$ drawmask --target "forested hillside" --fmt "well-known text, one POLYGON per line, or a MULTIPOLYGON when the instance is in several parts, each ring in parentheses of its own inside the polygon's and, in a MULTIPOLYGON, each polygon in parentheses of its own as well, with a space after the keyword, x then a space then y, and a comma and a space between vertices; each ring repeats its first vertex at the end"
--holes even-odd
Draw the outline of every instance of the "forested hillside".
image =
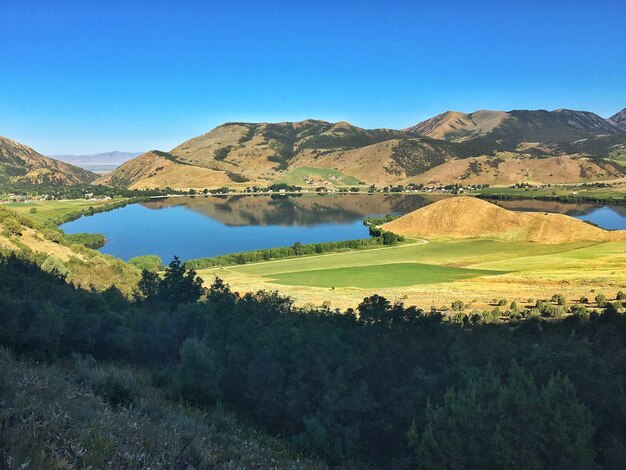
MULTIPOLYGON (((624 377, 626 318, 620 312, 622 299, 608 305, 602 314, 591 313, 583 307, 562 321, 534 319, 504 324, 486 324, 486 318, 470 315, 457 320, 392 303, 377 295, 363 300, 357 310, 294 309, 291 300, 265 291, 238 296, 218 279, 205 291, 193 272, 186 271, 177 260, 170 264, 163 278, 145 271, 133 301, 112 288, 102 293, 75 288, 56 275, 43 272, 34 264, 11 257, 0 260, 0 344, 41 362, 62 363, 72 358, 102 373, 102 377, 85 378, 103 397, 145 420, 155 411, 137 403, 134 368, 144 370, 156 394, 209 410, 219 402, 250 417, 261 428, 285 438, 294 446, 333 465, 390 468, 622 468, 625 458, 624 377), (125 372, 106 374, 111 361, 125 368, 125 372)), ((15 366, 0 364, 2 401, 7 401, 7 374, 15 366)), ((60 462, 46 444, 39 453, 51 466, 60 462)), ((5 437, 0 451, 6 461, 16 450, 5 437)), ((99 444, 87 441, 78 451, 90 456, 99 444)), ((16 423, 3 411, 3 430, 16 423)))

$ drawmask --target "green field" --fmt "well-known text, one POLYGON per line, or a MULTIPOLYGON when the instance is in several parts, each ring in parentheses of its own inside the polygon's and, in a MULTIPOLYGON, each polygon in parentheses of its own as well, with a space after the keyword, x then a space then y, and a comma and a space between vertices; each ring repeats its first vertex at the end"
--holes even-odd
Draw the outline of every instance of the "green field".
POLYGON ((424 307, 434 304, 444 306, 455 300, 472 301, 477 308, 487 308, 495 297, 510 299, 525 302, 530 298, 544 298, 556 293, 563 293, 570 299, 577 299, 583 296, 593 299, 598 291, 611 295, 626 288, 626 242, 581 242, 565 244, 539 244, 527 242, 512 242, 489 239, 469 239, 410 243, 403 245, 340 253, 334 253, 202 270, 198 272, 208 284, 218 275, 238 291, 245 292, 261 289, 276 290, 295 299, 297 303, 318 305, 327 301, 341 307, 354 306, 366 295, 379 294, 424 307))
POLYGON ((536 256, 567 251, 593 245, 595 242, 582 242, 563 245, 547 245, 522 242, 509 242, 487 239, 472 239, 453 241, 439 241, 427 243, 417 243, 359 251, 274 261, 231 267, 229 270, 248 275, 268 276, 281 273, 306 271, 323 269, 348 268, 363 266, 378 266, 393 263, 416 263, 430 265, 443 265, 455 267, 463 267, 474 264, 528 256, 536 256))
POLYGON ((467 193, 470 195, 474 194, 486 197, 492 197, 503 196, 519 198, 536 198, 565 197, 572 198, 570 197, 593 199, 622 199, 626 200, 626 193, 623 189, 619 190, 614 188, 602 188, 586 187, 570 185, 561 185, 543 188, 515 188, 493 187, 482 189, 483 190, 467 193))
POLYGON ((93 201, 82 199, 56 200, 46 201, 37 201, 25 203, 16 202, 6 204, 5 206, 36 221, 46 225, 53 224, 57 221, 62 220, 70 214, 77 213, 89 209, 89 207, 97 208, 120 203, 128 199, 119 197, 109 200, 99 200, 93 201), (34 208, 37 212, 31 212, 34 208))
POLYGON ((395 263, 372 266, 344 267, 331 269, 312 270, 297 272, 278 273, 270 276, 272 280, 278 284, 291 285, 304 285, 314 287, 342 287, 375 288, 397 287, 444 282, 448 282, 480 276, 502 274, 502 271, 481 270, 413 263, 395 263))
POLYGON ((316 180, 322 180, 330 183, 336 186, 356 186, 360 184, 360 179, 345 175, 339 171, 331 169, 323 169, 311 167, 301 167, 289 171, 282 176, 277 182, 292 185, 301 186, 306 185, 305 178, 310 178, 316 180))

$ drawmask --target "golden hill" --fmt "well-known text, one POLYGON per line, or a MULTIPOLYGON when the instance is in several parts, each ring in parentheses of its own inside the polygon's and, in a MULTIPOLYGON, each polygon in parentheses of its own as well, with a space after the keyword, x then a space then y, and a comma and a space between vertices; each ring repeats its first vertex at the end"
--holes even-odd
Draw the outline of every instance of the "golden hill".
POLYGON ((466 113, 454 111, 447 111, 407 129, 416 133, 438 139, 453 140, 467 140, 473 137, 478 137, 487 134, 500 125, 506 120, 513 118, 508 113, 500 111, 481 110, 473 113, 466 113))
POLYGON ((471 197, 460 196, 439 201, 394 220, 382 226, 383 229, 405 236, 417 236, 429 239, 436 238, 495 238, 511 240, 522 240, 536 243, 555 244, 587 240, 592 241, 607 241, 626 240, 626 231, 607 231, 566 215, 529 212, 517 212, 507 210, 489 202, 471 197))
POLYGON ((179 162, 168 153, 156 151, 149 151, 125 163, 112 172, 97 179, 94 184, 121 186, 131 189, 170 188, 210 188, 222 186, 232 182, 226 173, 179 162))
POLYGON ((42 185, 61 185, 88 184, 97 178, 95 174, 81 168, 41 155, 31 148, 25 145, 7 138, 0 136, 0 183, 26 183, 42 185))

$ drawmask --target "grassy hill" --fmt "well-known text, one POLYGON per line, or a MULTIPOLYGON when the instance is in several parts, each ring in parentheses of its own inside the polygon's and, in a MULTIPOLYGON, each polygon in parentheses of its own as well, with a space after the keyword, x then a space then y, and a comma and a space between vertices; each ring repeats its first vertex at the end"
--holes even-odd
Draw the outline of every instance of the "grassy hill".
POLYGON ((607 231, 566 215, 531 212, 510 211, 489 202, 471 197, 456 197, 438 201, 385 224, 381 228, 405 236, 432 238, 494 238, 525 241, 536 243, 552 244, 571 243, 581 241, 626 241, 626 231, 607 231))
POLYGON ((97 183, 137 188, 171 187, 181 189, 200 189, 231 185, 267 184, 281 182, 313 187, 317 185, 349 186, 357 182, 382 185, 412 182, 509 184, 525 181, 545 183, 594 181, 621 178, 625 173, 620 161, 626 141, 626 132, 620 127, 618 115, 606 120, 592 113, 566 110, 552 111, 479 111, 472 113, 447 112, 404 130, 380 129, 363 129, 345 122, 332 123, 316 120, 274 123, 227 123, 179 145, 168 152, 151 151, 124 164, 110 174, 98 179, 97 183), (537 162, 550 157, 562 157, 547 164, 537 162), (337 172, 326 177, 318 178, 325 172, 337 172), (437 177, 430 178, 429 171, 433 171, 437 177))
POLYGON ((96 179, 97 175, 81 168, 41 155, 31 148, 25 145, 7 138, 0 136, 0 185, 7 184, 13 184, 58 185, 89 184, 96 179))

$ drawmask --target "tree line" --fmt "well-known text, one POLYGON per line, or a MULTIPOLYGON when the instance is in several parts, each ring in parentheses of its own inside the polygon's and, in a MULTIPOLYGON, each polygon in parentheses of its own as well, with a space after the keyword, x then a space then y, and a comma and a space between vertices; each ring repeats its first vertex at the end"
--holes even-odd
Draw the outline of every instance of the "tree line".
POLYGON ((305 256, 358 249, 364 249, 377 246, 388 245, 394 245, 404 240, 404 238, 378 228, 370 227, 371 238, 304 244, 298 241, 289 246, 249 251, 211 257, 200 258, 184 261, 186 268, 196 270, 219 266, 233 265, 267 261, 277 259, 301 256, 305 256))

